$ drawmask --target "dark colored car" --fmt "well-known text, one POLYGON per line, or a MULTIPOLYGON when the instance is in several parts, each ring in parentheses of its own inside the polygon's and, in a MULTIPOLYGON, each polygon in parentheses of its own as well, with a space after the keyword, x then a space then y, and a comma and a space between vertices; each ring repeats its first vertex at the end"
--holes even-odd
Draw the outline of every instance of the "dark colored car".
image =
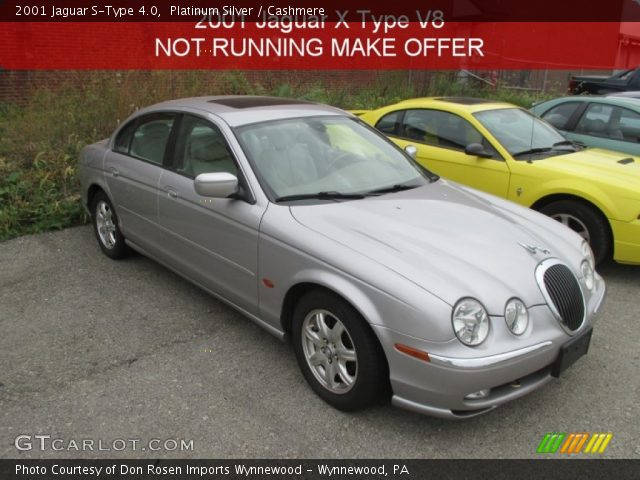
POLYGON ((622 92, 636 90, 640 90, 640 69, 631 69, 609 76, 572 76, 570 77, 568 90, 570 94, 594 94, 603 95, 618 92, 622 92))

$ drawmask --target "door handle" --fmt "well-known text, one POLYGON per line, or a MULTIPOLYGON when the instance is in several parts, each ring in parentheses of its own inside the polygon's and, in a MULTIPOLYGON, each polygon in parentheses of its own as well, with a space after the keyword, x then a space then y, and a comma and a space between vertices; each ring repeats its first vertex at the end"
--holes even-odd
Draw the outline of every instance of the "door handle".
POLYGON ((120 174, 119 170, 114 167, 110 167, 109 170, 111 174, 115 177, 118 177, 120 174))
POLYGON ((178 196, 178 192, 173 189, 169 188, 167 188, 167 192, 168 196, 174 199, 176 199, 178 196))

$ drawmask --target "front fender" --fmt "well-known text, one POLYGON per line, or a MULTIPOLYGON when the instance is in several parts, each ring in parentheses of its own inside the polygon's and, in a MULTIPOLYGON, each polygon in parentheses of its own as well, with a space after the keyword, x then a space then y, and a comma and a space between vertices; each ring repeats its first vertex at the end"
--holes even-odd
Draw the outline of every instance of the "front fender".
MULTIPOLYGON (((285 299, 290 291, 301 284, 311 284, 332 291, 350 303, 363 317, 371 325, 381 326, 400 331, 407 335, 434 342, 449 342, 454 336, 450 321, 451 308, 448 304, 408 281, 402 288, 404 300, 342 271, 337 268, 274 239, 261 238, 259 265, 259 303, 260 317, 270 325, 282 331, 284 327, 282 323, 285 299), (269 279, 267 288, 263 281, 264 277, 269 279)), ((397 282, 402 282, 401 276, 397 282)))
POLYGON ((569 183, 565 180, 559 179, 545 182, 537 185, 523 194, 521 198, 510 198, 513 200, 531 207, 545 198, 557 195, 566 195, 580 198, 592 204, 596 207, 609 219, 617 219, 625 217, 625 208, 618 202, 606 191, 593 183, 581 180, 574 180, 569 183))

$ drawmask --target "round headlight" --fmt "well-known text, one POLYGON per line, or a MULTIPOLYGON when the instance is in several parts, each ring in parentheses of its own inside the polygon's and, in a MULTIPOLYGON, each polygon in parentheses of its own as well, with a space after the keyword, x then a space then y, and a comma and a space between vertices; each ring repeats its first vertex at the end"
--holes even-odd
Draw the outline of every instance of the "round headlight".
POLYGON ((595 280, 595 276, 593 268, 591 264, 588 260, 584 260, 581 264, 581 272, 585 285, 590 292, 594 287, 595 280))
POLYGON ((489 330, 489 320, 487 312, 480 302, 471 298, 463 298, 454 307, 452 314, 452 323, 454 331, 458 339, 467 346, 476 346, 482 343, 487 337, 489 330))
POLYGON ((593 254, 592 250, 588 243, 589 242, 583 241, 581 245, 581 250, 583 258, 589 262, 593 270, 594 267, 595 269, 595 258, 593 254))
POLYGON ((528 311, 524 303, 515 297, 507 302, 505 309, 505 320, 508 327, 513 334, 520 335, 525 332, 529 321, 528 311))

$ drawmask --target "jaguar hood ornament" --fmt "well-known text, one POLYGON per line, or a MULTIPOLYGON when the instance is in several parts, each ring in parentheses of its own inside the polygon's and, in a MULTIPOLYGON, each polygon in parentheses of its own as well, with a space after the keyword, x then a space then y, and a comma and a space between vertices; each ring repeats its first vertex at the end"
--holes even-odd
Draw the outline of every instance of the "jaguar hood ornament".
POLYGON ((519 242, 518 244, 528 251, 530 253, 534 255, 537 255, 538 253, 546 255, 552 254, 550 250, 546 248, 519 242))

